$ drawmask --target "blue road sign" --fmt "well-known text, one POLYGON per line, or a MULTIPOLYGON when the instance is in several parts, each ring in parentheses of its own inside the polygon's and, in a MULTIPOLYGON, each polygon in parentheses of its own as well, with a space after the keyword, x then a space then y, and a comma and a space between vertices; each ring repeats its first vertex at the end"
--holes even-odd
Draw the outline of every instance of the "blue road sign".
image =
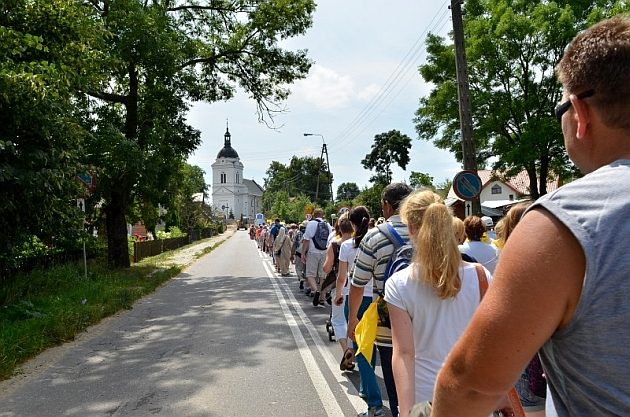
POLYGON ((472 171, 460 171, 455 177, 453 181, 453 190, 458 197, 464 200, 472 200, 479 196, 482 188, 482 181, 476 173, 472 171))

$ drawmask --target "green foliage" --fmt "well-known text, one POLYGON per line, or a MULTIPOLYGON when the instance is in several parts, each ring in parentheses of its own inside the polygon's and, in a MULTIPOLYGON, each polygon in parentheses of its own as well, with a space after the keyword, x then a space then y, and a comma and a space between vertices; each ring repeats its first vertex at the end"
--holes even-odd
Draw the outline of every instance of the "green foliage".
POLYGON ((378 183, 370 187, 365 187, 362 191, 360 195, 355 198, 354 202, 354 206, 362 205, 366 207, 371 217, 377 218, 383 215, 382 211, 381 202, 382 193, 385 185, 378 183))
POLYGON ((307 195, 315 204, 323 205, 324 203, 332 200, 331 190, 331 186, 333 179, 332 172, 329 176, 326 164, 318 157, 298 157, 294 156, 290 161, 289 166, 273 160, 268 169, 264 180, 265 190, 262 201, 264 211, 269 211, 273 203, 273 196, 280 191, 286 191, 288 198, 293 197, 303 194, 307 195), (317 182, 318 175, 319 171, 319 187, 317 182))
POLYGON ((392 172, 391 167, 392 163, 395 163, 404 170, 410 161, 409 154, 409 150, 411 147, 411 138, 396 130, 392 130, 386 133, 382 133, 375 136, 371 151, 361 162, 365 169, 377 171, 370 179, 373 184, 388 185, 391 181, 392 172))
POLYGON ((21 244, 36 236, 48 245, 62 246, 77 239, 82 229, 82 218, 73 201, 85 193, 75 179, 77 173, 86 171, 81 158, 85 151, 84 143, 88 133, 79 124, 76 117, 80 104, 75 94, 95 82, 99 57, 92 49, 102 41, 103 29, 94 22, 93 16, 78 2, 71 0, 32 1, 13 0, 0 11, 0 200, 0 229, 2 233, 0 244, 0 265, 11 261, 21 244))
MULTIPOLYGON (((549 173, 564 176, 571 170, 564 148, 560 127, 554 119, 551 110, 561 97, 561 90, 555 78, 554 69, 566 45, 576 33, 595 21, 620 9, 623 2, 597 1, 557 1, 471 0, 466 2, 464 23, 477 161, 482 165, 491 157, 496 158, 493 168, 503 170, 509 175, 527 170, 531 182, 538 186, 530 190, 533 199, 545 193, 549 173)), ((430 35, 427 39, 428 62, 419 68, 423 79, 435 86, 428 96, 421 98, 415 119, 416 129, 421 139, 432 141, 437 147, 449 150, 462 162, 454 47, 438 36, 430 35)))
POLYGON ((422 188, 422 187, 431 189, 435 188, 433 184, 433 177, 425 173, 418 172, 412 171, 409 178, 410 182, 410 186, 415 189, 422 188))
POLYGON ((360 190, 357 184, 352 182, 347 182, 339 185, 337 189, 337 201, 349 200, 353 200, 355 198, 360 194, 360 190))

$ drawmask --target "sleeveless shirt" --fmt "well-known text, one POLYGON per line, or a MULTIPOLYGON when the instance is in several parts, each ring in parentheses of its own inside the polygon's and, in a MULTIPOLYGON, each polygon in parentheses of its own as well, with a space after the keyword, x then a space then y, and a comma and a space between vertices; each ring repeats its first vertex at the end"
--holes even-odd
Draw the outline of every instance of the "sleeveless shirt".
POLYGON ((613 416, 630 415, 630 160, 620 160, 603 167, 539 199, 532 207, 543 207, 567 227, 582 247, 586 261, 585 273, 581 295, 572 319, 565 328, 556 332, 541 349, 541 358, 557 415, 561 417, 570 416, 613 416))

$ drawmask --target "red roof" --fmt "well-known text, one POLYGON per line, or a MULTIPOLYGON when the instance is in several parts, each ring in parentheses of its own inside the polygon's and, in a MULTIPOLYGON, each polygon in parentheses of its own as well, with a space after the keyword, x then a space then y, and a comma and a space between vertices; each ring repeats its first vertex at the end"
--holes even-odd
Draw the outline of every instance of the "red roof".
MULTIPOLYGON (((478 174, 482 182, 482 189, 490 182, 496 179, 504 183, 522 195, 530 195, 529 182, 529 177, 525 169, 513 177, 509 179, 504 178, 502 173, 498 171, 486 170, 477 170, 478 174)), ((560 187, 560 182, 559 178, 548 178, 547 187, 547 193, 555 190, 560 187)))

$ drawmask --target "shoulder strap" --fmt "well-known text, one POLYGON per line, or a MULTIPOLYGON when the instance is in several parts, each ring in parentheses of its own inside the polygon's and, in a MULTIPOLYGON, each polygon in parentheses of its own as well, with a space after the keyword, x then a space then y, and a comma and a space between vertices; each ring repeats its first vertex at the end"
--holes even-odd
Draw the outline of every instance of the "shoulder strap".
POLYGON ((380 232, 384 234, 392 243, 394 246, 394 250, 396 250, 400 247, 405 244, 405 242, 400 235, 395 229, 394 226, 389 223, 382 223, 377 226, 380 232))
POLYGON ((488 282, 487 277, 485 273, 485 271, 481 264, 476 263, 475 266, 479 284, 480 300, 483 299, 487 289, 488 289, 488 282))

